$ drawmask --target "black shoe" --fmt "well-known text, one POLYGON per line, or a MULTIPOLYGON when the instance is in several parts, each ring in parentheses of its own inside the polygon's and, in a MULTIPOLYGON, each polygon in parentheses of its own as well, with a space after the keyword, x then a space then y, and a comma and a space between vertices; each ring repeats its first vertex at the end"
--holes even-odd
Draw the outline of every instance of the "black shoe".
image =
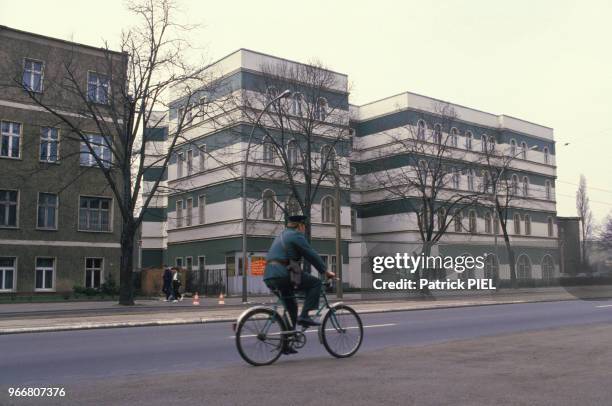
POLYGON ((305 327, 309 327, 320 326, 320 323, 308 316, 304 317, 299 317, 297 323, 301 326, 305 327))
POLYGON ((287 347, 287 348, 283 350, 283 354, 289 355, 293 354, 297 354, 298 352, 298 351, 291 347, 287 347))

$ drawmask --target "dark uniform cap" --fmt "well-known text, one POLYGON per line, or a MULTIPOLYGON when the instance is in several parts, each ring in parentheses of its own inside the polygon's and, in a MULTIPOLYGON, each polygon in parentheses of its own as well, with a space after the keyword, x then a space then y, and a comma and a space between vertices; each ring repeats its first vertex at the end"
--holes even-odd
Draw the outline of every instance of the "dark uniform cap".
POLYGON ((306 223, 308 217, 303 215, 293 215, 288 217, 288 221, 290 222, 297 223, 306 223))

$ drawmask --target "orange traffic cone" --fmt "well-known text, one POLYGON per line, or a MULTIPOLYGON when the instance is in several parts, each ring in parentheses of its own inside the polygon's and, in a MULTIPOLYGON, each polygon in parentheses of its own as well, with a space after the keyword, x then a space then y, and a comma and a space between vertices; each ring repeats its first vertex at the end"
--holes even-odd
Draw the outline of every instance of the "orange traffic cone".
POLYGON ((225 304, 224 297, 223 293, 220 293, 219 298, 218 304, 220 305, 224 305, 225 304))
POLYGON ((200 302, 198 293, 196 292, 193 298, 193 300, 192 304, 195 305, 200 305, 200 302))

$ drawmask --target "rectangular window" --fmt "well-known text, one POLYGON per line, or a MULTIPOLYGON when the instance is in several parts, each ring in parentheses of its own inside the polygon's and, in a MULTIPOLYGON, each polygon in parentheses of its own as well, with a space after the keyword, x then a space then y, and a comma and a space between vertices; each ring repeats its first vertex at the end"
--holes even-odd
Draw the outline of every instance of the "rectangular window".
POLYGON ((175 265, 178 269, 182 269, 183 265, 183 258, 181 257, 177 257, 175 260, 175 265))
POLYGON ((187 174, 188 176, 192 175, 193 171, 193 152, 192 150, 188 150, 187 153, 187 174))
POLYGON ((43 89, 43 62, 31 59, 25 59, 23 77, 23 87, 29 91, 41 93, 43 89))
POLYGON ((176 227, 178 228, 182 227, 183 223, 183 204, 182 200, 180 200, 176 202, 176 227))
POLYGON ((14 283, 15 279, 16 271, 16 257, 0 257, 0 291, 10 291, 15 289, 14 283))
POLYGON ((0 153, 0 157, 19 158, 20 156, 20 147, 21 125, 20 123, 5 121, 0 121, 1 134, 0 153))
POLYGON ((57 229, 57 219, 58 201, 58 197, 56 194, 48 193, 39 193, 38 196, 37 225, 38 228, 45 229, 57 229))
POLYGON ((0 190, 0 227, 17 227, 18 219, 18 191, 8 190, 0 190))
POLYGON ((188 198, 187 200, 186 198, 186 226, 191 226, 192 224, 193 201, 193 199, 192 198, 188 198))
POLYGON ((198 270, 200 271, 204 271, 205 267, 205 256, 198 256, 198 270))
POLYGON ((103 258, 85 258, 85 287, 90 288, 99 289, 101 286, 103 275, 103 258))
POLYGON ((206 200, 206 196, 204 195, 200 195, 198 201, 198 218, 199 224, 205 224, 205 214, 206 200))
POLYGON ((179 153, 177 156, 177 178, 182 178, 183 176, 183 167, 184 157, 183 153, 179 153))
POLYGON ((193 261, 192 257, 186 257, 186 267, 187 271, 192 271, 193 269, 193 261))
POLYGON ((88 231, 111 232, 111 204, 112 200, 110 198, 88 197, 80 197, 79 214, 79 231, 88 231))
POLYGON ((35 290, 40 291, 53 290, 54 286, 55 258, 36 258, 35 281, 35 290))
POLYGON ((96 158, 100 160, 102 167, 109 168, 112 162, 112 158, 109 140, 105 136, 97 134, 85 134, 86 140, 81 140, 80 149, 80 166, 99 166, 96 158))
POLYGON ((59 132, 57 128, 49 127, 41 127, 40 144, 40 153, 39 157, 40 161, 47 162, 57 162, 58 158, 59 142, 59 132))
POLYGON ((206 169, 206 145, 200 145, 199 148, 199 171, 203 173, 206 169))
POLYGON ((89 101, 92 102, 102 104, 108 104, 109 79, 106 75, 100 74, 96 72, 88 72, 88 79, 87 96, 89 101))

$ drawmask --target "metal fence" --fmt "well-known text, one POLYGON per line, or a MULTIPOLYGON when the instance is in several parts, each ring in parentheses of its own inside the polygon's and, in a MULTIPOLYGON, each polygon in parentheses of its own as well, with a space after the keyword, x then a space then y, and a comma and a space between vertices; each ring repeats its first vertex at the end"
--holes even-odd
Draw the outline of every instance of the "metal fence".
POLYGON ((185 291, 208 296, 217 296, 221 293, 227 294, 227 274, 225 268, 208 268, 201 270, 193 270, 187 273, 185 291))

